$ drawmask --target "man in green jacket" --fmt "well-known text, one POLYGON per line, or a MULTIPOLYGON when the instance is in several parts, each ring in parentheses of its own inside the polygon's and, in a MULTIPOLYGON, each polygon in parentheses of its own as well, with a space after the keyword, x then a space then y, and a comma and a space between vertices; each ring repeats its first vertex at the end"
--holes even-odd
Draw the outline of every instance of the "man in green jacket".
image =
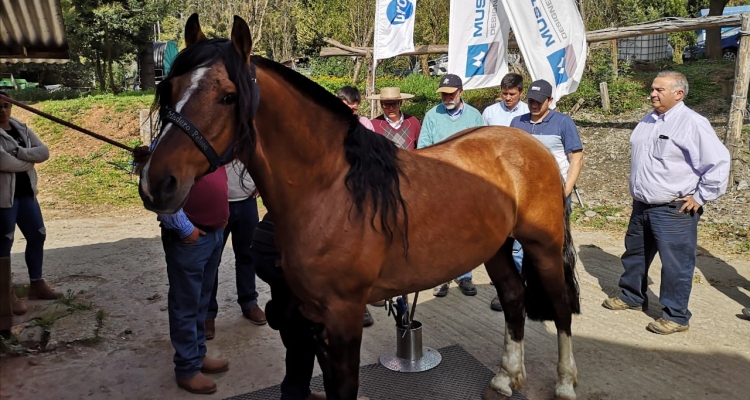
MULTIPOLYGON (((437 143, 460 131, 473 127, 484 126, 484 121, 481 114, 478 110, 464 102, 461 98, 463 90, 461 77, 453 74, 447 74, 442 77, 437 91, 441 96, 442 103, 429 110, 425 115, 417 145, 417 149, 426 147, 437 143)), ((477 294, 477 290, 472 281, 472 272, 470 271, 455 280, 464 295, 473 296, 477 294)), ((434 296, 443 297, 447 295, 450 283, 446 283, 434 289, 434 296)))

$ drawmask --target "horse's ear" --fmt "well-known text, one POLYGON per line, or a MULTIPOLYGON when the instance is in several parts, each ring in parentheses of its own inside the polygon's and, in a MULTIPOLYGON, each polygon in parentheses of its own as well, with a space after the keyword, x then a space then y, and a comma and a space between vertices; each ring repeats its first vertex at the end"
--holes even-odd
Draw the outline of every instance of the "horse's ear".
POLYGON ((249 27, 245 20, 240 17, 235 15, 231 36, 231 40, 235 49, 245 62, 249 64, 249 60, 252 52, 252 40, 249 27))
POLYGON ((206 40, 206 38, 200 26, 198 15, 197 13, 193 13, 188 19, 185 28, 185 39, 186 47, 191 46, 201 41, 206 40))

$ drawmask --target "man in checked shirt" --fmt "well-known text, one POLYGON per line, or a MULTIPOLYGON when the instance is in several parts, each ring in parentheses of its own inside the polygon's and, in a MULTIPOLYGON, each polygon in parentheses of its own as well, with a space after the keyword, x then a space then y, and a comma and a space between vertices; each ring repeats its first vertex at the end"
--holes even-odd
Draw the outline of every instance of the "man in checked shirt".
POLYGON ((683 74, 671 71, 659 72, 652 84, 650 97, 654 111, 645 116, 637 126, 631 137, 631 155, 630 192, 633 198, 633 209, 625 239, 626 250, 621 258, 624 271, 619 282, 621 296, 604 300, 603 307, 613 310, 643 310, 647 308, 648 270, 655 255, 659 253, 662 263, 660 302, 663 306, 662 317, 646 326, 648 330, 660 334, 669 334, 688 330, 691 315, 688 305, 696 259, 697 225, 706 202, 715 200, 726 192, 731 156, 716 135, 708 120, 687 107, 683 102, 688 93, 688 82, 683 74))

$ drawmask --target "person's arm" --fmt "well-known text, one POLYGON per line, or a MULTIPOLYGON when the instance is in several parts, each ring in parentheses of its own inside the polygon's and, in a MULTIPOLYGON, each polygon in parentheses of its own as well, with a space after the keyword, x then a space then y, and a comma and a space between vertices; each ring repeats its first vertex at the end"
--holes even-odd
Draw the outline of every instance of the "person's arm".
POLYGON ((24 172, 33 169, 34 164, 30 162, 20 160, 0 147, 0 172, 24 172))
POLYGON ((487 107, 482 113, 482 117, 484 124, 484 125, 489 126, 490 124, 489 116, 489 112, 488 112, 491 106, 489 107, 487 107))
POLYGON ((199 236, 205 235, 205 232, 194 226, 190 221, 182 209, 173 214, 158 214, 160 220, 164 228, 173 231, 186 243, 193 243, 198 240, 199 236))
POLYGON ((40 163, 48 160, 50 155, 48 147, 44 145, 35 133, 27 126, 21 128, 25 129, 28 137, 28 147, 19 147, 17 158, 20 160, 35 163, 40 163))
POLYGON ((583 166, 583 151, 579 150, 568 154, 569 166, 565 183, 564 193, 566 198, 572 194, 573 190, 583 166))
POLYGON ((678 199, 686 202, 679 211, 684 212, 696 211, 707 202, 715 200, 726 192, 730 167, 730 153, 718 138, 710 124, 707 120, 702 120, 686 135, 677 137, 675 144, 688 154, 693 169, 701 173, 695 192, 692 196, 688 196, 678 199), (684 141, 679 140, 684 137, 684 141))

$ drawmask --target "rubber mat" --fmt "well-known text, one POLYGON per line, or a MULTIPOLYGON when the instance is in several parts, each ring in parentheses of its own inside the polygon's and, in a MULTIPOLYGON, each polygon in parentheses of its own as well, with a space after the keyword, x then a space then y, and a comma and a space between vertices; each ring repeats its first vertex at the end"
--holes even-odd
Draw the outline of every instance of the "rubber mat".
MULTIPOLYGON (((482 393, 495 374, 457 344, 439 349, 442 359, 441 364, 429 371, 417 373, 400 373, 389 370, 377 363, 360 367, 360 388, 359 395, 368 397, 372 400, 480 400, 482 393)), ((225 400, 275 400, 280 398, 279 385, 232 397, 225 400)), ((323 391, 323 379, 320 375, 313 378, 311 382, 311 390, 323 391)), ((514 392, 512 400, 527 400, 521 393, 514 392)))

